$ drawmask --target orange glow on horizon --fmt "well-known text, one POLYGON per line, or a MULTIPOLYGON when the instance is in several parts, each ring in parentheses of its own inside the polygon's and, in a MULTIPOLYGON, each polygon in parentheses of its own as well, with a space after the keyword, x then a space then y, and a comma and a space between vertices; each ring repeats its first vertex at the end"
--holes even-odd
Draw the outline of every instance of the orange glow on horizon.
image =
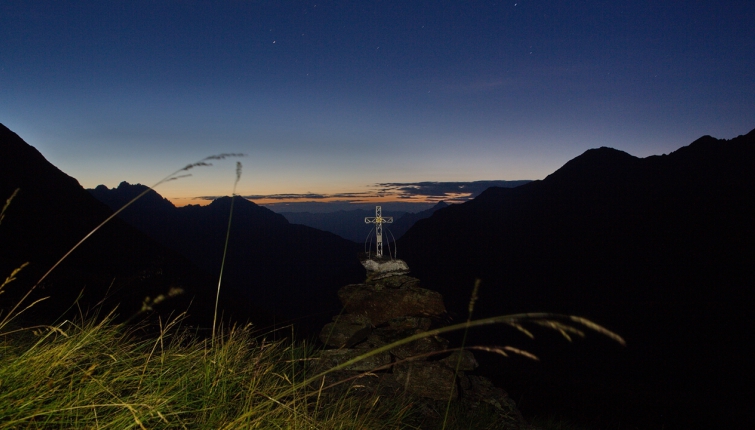
MULTIPOLYGON (((462 203, 468 200, 470 194, 458 194, 456 195, 446 195, 445 197, 420 195, 407 198, 401 198, 397 195, 391 195, 368 197, 353 198, 333 197, 327 197, 320 199, 304 198, 288 198, 280 199, 272 198, 248 199, 258 205, 266 205, 288 203, 313 203, 346 202, 355 204, 374 203, 436 203, 442 201, 449 203, 462 203)), ((211 200, 192 197, 182 197, 170 198, 167 199, 177 207, 181 207, 189 205, 197 205, 204 206, 210 204, 211 200)))

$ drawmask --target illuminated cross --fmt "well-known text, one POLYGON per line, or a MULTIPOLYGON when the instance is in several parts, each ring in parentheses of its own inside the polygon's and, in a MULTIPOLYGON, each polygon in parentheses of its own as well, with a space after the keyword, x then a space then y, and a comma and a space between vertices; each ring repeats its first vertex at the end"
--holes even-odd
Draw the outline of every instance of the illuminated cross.
POLYGON ((365 223, 370 224, 376 224, 377 250, 377 257, 382 257, 382 223, 393 223, 393 217, 387 217, 383 218, 381 214, 381 206, 376 206, 375 217, 365 217, 365 223))

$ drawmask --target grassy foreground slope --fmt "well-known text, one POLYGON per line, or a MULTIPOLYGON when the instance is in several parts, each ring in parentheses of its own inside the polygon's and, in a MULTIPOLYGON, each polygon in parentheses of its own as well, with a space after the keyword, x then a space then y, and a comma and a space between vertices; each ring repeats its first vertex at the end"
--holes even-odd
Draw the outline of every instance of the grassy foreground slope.
MULTIPOLYGON (((144 335, 143 328, 113 323, 109 317, 98 323, 91 319, 82 323, 67 321, 57 325, 17 331, 3 331, 0 342, 0 429, 49 429, 54 428, 145 429, 200 428, 226 429, 442 429, 444 410, 429 411, 409 397, 357 396, 348 388, 334 392, 323 390, 320 384, 304 384, 313 358, 313 349, 305 343, 292 343, 288 340, 268 340, 274 334, 259 335, 250 326, 229 328, 213 342, 181 328, 181 318, 165 324, 157 334, 144 335)), ((472 413, 451 406, 446 428, 503 429, 524 427, 510 427, 484 406, 472 413)))

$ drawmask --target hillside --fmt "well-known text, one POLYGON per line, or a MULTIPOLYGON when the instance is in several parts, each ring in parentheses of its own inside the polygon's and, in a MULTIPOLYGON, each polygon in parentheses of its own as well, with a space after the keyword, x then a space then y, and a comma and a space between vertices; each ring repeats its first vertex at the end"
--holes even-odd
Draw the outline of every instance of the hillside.
MULTIPOLYGON (((21 272, 18 280, 5 289, 2 299, 2 308, 7 309, 36 282, 59 259, 92 229, 113 213, 109 208, 95 199, 74 179, 53 166, 36 150, 0 123, 0 195, 4 201, 18 188, 18 194, 9 207, 0 229, 0 269, 4 276, 26 261, 31 264, 21 272)), ((80 292, 84 294, 78 304, 84 311, 105 299, 105 309, 117 307, 124 318, 134 314, 140 309, 144 299, 166 293, 173 287, 183 288, 184 294, 164 305, 166 313, 173 309, 186 309, 192 300, 203 297, 205 279, 199 270, 179 254, 163 247, 125 222, 115 219, 93 235, 64 262, 34 293, 31 299, 51 297, 33 308, 27 316, 44 321, 57 318, 73 305, 80 292)), ((199 305, 194 309, 201 314, 199 305)))
MULTIPOLYGON (((521 393, 536 390, 544 394, 542 384, 559 387, 551 399, 530 399, 531 407, 559 408, 586 417, 604 412, 640 408, 649 412, 637 426, 698 422, 741 424, 754 418, 743 411, 754 397, 746 352, 755 327, 749 315, 755 281, 755 131, 728 141, 706 136, 668 155, 639 158, 607 147, 589 150, 543 180, 511 189, 491 188, 472 201, 449 207, 418 223, 397 243, 415 275, 440 291, 460 318, 464 316, 473 279, 483 279, 476 317, 526 311, 552 311, 586 316, 625 336, 629 346, 624 350, 586 340, 569 347, 539 342, 532 344, 547 359, 536 371, 524 364, 498 376, 521 393)), ((478 334, 480 341, 500 340, 500 335, 490 331, 478 334)))

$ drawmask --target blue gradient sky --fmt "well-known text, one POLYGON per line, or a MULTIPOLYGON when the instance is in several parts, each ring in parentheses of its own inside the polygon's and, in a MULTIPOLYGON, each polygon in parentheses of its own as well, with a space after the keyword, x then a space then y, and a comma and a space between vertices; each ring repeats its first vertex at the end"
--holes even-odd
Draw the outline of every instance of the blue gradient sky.
MULTIPOLYGON (((101 184, 113 187, 123 180, 150 185, 174 169, 217 152, 245 152, 244 171, 237 193, 247 195, 366 192, 376 183, 540 179, 591 147, 610 146, 640 156, 668 153, 706 134, 730 139, 755 127, 755 2, 741 1, 409 1, 38 1, 0 1, 0 121, 42 152, 48 160, 89 188, 101 184)), ((235 159, 196 171, 194 176, 160 186, 157 191, 171 199, 230 194, 235 176, 235 159)))

